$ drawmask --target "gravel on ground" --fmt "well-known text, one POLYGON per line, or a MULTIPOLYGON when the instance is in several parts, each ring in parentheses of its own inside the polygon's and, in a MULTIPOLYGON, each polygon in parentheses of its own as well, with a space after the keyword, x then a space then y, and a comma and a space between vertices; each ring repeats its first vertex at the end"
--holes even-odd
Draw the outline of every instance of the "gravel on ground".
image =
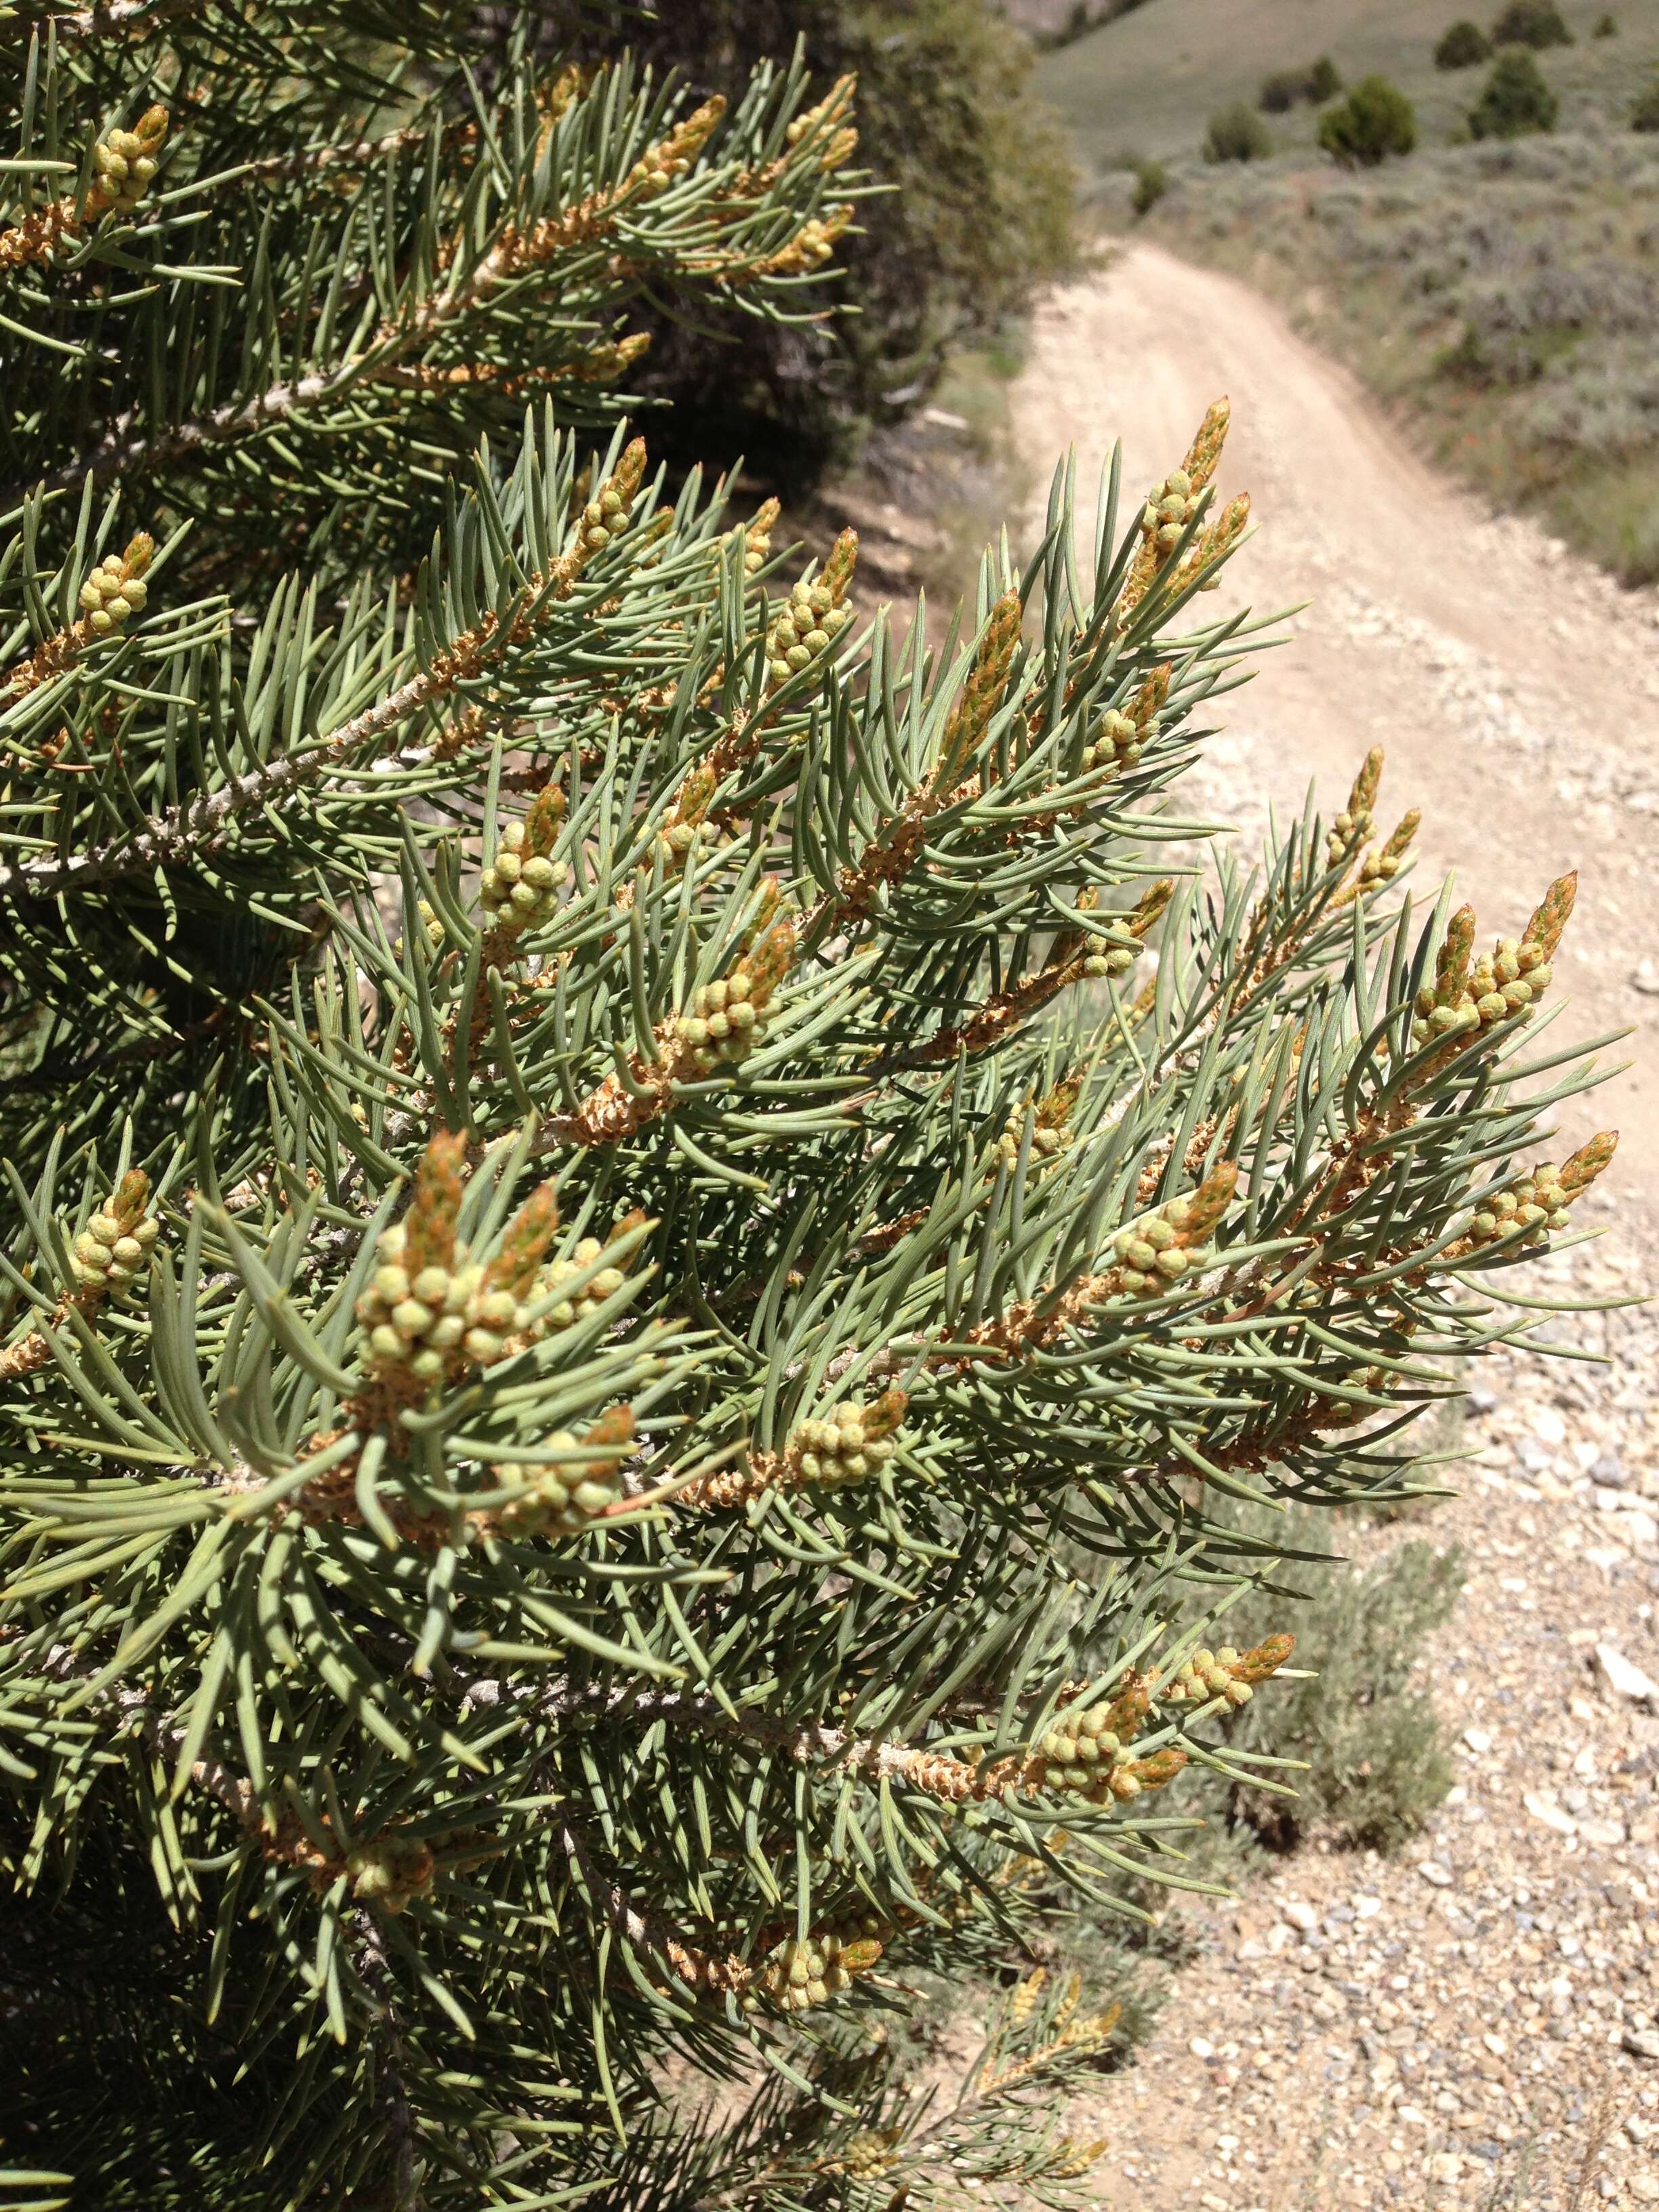
MULTIPOLYGON (((1654 1389, 1659 1321, 1628 1308, 1577 1317, 1571 1333, 1603 1366, 1506 1352, 1488 1363, 1471 1396, 1457 1496, 1412 1521, 1353 1534, 1362 1556, 1411 1534, 1463 1549, 1468 1571, 1460 1610, 1416 1662, 1455 1736, 1459 1781, 1424 1833, 1396 1857, 1341 1850, 1316 1838, 1232 1904, 1175 1905, 1192 1948, 1155 2035, 1104 2093, 1087 2129, 1134 2149, 1102 2163, 1101 2199, 1173 2212, 1298 2212, 1304 2206, 1570 2212, 1659 2204, 1659 1399, 1654 1389)), ((1617 1225, 1601 1243, 1539 1263, 1540 1283, 1601 1298, 1629 1296, 1640 1263, 1616 1249, 1617 1225)))

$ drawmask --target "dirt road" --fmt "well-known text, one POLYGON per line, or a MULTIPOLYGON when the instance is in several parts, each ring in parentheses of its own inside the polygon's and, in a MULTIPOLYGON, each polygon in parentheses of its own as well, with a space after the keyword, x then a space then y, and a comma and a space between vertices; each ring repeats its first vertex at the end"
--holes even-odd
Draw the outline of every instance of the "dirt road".
MULTIPOLYGON (((1394 1859, 1304 1847, 1229 1910, 1180 1908, 1194 1957, 1154 2037, 1075 2130, 1114 2146, 1098 2168, 1102 2206, 1134 2200, 1167 2212, 1276 2212, 1325 2204, 1356 2212, 1565 2212, 1594 2201, 1627 2212, 1659 2202, 1659 2031, 1650 1996, 1659 1934, 1659 1714, 1625 1698, 1594 1662, 1598 1645, 1634 1656, 1659 1679, 1659 1422, 1654 1324, 1646 1312, 1580 1319, 1570 1330, 1607 1368, 1507 1357, 1471 1401, 1462 1497, 1413 1533, 1466 1547, 1465 1603, 1415 1663, 1456 1739, 1459 1782, 1419 1838, 1394 1859)), ((1607 1243, 1543 1262, 1550 1288, 1617 1296, 1650 1280, 1659 1173, 1659 636, 1653 595, 1624 595, 1527 524, 1495 520, 1420 465, 1352 380, 1291 333, 1273 308, 1233 281, 1139 246, 1043 311, 1016 398, 1017 435, 1037 497, 1056 453, 1074 444, 1090 479, 1116 436, 1135 492, 1174 465, 1210 398, 1227 392, 1235 416, 1220 489, 1250 489, 1261 528, 1213 605, 1307 605, 1252 685, 1222 703, 1229 726, 1210 749, 1203 800, 1257 842, 1270 805, 1297 807, 1312 776, 1334 810, 1368 746, 1386 746, 1383 816, 1423 807, 1421 891, 1452 865, 1487 934, 1515 931, 1550 876, 1581 870, 1579 909, 1558 966, 1580 1036, 1631 1027, 1638 1066, 1562 1117, 1572 1140, 1601 1123, 1623 1127, 1607 1243)))
POLYGON ((1299 806, 1310 776, 1334 812, 1364 751, 1380 741, 1389 755, 1380 813, 1422 807, 1419 891, 1455 866, 1459 890, 1476 905, 1483 936, 1516 931, 1547 879, 1570 867, 1581 870, 1580 906, 1556 971, 1571 996, 1576 1034, 1635 1030, 1607 1059, 1635 1058, 1633 1069, 1563 1116, 1568 1135, 1613 1122, 1624 1133, 1613 1184, 1647 1206, 1659 1183, 1659 600, 1621 592, 1529 524, 1496 519, 1419 462, 1351 378, 1294 335, 1272 306, 1230 277, 1189 266, 1148 246, 1129 246, 1108 270, 1058 293, 1037 318, 1028 366, 1015 391, 1015 431, 1037 495, 1057 455, 1072 444, 1091 486, 1114 438, 1124 442, 1127 487, 1137 493, 1176 464, 1210 399, 1228 393, 1234 422, 1218 483, 1223 495, 1249 489, 1259 528, 1211 605, 1306 606, 1251 686, 1223 703, 1228 729, 1212 750, 1208 780, 1227 818, 1258 836, 1267 805, 1299 806))

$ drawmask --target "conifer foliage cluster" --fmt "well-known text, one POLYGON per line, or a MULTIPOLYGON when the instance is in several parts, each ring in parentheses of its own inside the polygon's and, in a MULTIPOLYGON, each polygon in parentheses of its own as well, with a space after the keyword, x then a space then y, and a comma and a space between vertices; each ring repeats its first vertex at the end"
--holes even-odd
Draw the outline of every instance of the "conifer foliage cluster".
POLYGON ((1527 1327, 1500 1299, 1512 1263, 1564 1231, 1610 1139, 1545 1170, 1537 1119, 1586 1073, 1540 1033, 1571 883, 1548 887, 1523 938, 1480 951, 1473 915, 1401 897, 1414 816, 1376 838, 1377 755, 1334 821, 1291 823, 1256 875, 1212 861, 1170 794, 1251 642, 1202 596, 1247 525, 1212 493, 1225 405, 1149 498, 1109 470, 1096 544, 1073 544, 1068 473, 1030 560, 988 554, 975 606, 932 644, 920 619, 852 620, 853 538, 811 567, 696 477, 670 498, 629 407, 637 307, 817 316, 860 200, 853 87, 766 68, 731 106, 696 106, 636 70, 550 62, 533 9, 479 57, 470 14, 434 0, 103 0, 6 24, 0 546, 0 1854, 3 2182, 15 2207, 777 2207, 955 2203, 963 2175, 1065 2203, 1103 2148, 1067 2140, 1054 2088, 1110 2049, 1114 2014, 1067 1984, 1021 1983, 959 2096, 927 2106, 891 2059, 912 1978, 1013 1957, 1041 1897, 1182 1880, 1182 1774, 1195 1765, 1280 1787, 1269 1756, 1229 1748, 1230 1716, 1274 1691, 1295 1624, 1243 1650, 1226 1640, 1229 1603, 1275 1585, 1243 1501, 1331 1503, 1398 1492, 1401 1433, 1461 1358, 1527 1327))

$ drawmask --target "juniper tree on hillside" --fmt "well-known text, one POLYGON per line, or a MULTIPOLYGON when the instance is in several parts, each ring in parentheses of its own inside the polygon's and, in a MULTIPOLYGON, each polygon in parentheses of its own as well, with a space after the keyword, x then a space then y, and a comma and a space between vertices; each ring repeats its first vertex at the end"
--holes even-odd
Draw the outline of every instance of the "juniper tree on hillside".
POLYGON ((0 1141, 9 1182, 0 1249, 0 1845, 7 1881, 0 2028, 9 2203, 109 2208, 945 2205, 968 2172, 1062 2202, 1096 2149, 1066 2142, 1051 2091, 1106 2045, 1110 2016, 1024 1985, 959 2100, 923 2110, 879 2035, 921 1973, 1012 1954, 1041 1896, 1183 1880, 1182 1769, 1275 1777, 1228 1749, 1227 1717, 1285 1662, 1291 1630, 1240 1652, 1221 1620, 1273 1566, 1237 1502, 1396 1495, 1401 1433, 1464 1358, 1530 1326, 1501 1301, 1509 1267, 1560 1231, 1612 1140, 1527 1173, 1540 1113, 1588 1077, 1534 1026, 1572 890, 1551 885, 1523 937, 1477 954, 1474 915, 1398 895, 1414 815, 1376 844, 1376 754, 1334 822, 1296 821, 1254 877, 1206 854, 1168 799, 1250 639, 1201 597, 1246 524, 1212 499, 1225 406, 1145 501, 1109 475, 1095 545, 1073 549, 1066 474, 1033 558, 988 555, 973 611, 932 647, 921 621, 852 619, 853 538, 811 568, 695 480, 670 501, 625 413, 631 299, 800 316, 851 214, 852 88, 765 71, 727 114, 632 74, 550 70, 529 17, 500 70, 471 70, 467 13, 441 0, 110 0, 8 29, 0 772, 0 1141), (752 2100, 700 2118, 698 2089, 749 2064, 752 2100))

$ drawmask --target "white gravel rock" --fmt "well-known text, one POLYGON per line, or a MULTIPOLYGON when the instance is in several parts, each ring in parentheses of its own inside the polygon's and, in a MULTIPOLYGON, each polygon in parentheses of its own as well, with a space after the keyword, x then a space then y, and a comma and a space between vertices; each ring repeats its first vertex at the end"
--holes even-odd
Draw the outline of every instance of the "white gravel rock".
POLYGON ((1618 1695, 1633 1700, 1659 1705, 1659 1685, 1609 1643, 1598 1643, 1595 1648, 1595 1657, 1607 1686, 1618 1695))
POLYGON ((1552 1799, 1536 1792, 1525 1792, 1522 1800, 1525 1808, 1533 1818, 1563 1836, 1575 1836, 1577 1832, 1577 1821, 1552 1799))

